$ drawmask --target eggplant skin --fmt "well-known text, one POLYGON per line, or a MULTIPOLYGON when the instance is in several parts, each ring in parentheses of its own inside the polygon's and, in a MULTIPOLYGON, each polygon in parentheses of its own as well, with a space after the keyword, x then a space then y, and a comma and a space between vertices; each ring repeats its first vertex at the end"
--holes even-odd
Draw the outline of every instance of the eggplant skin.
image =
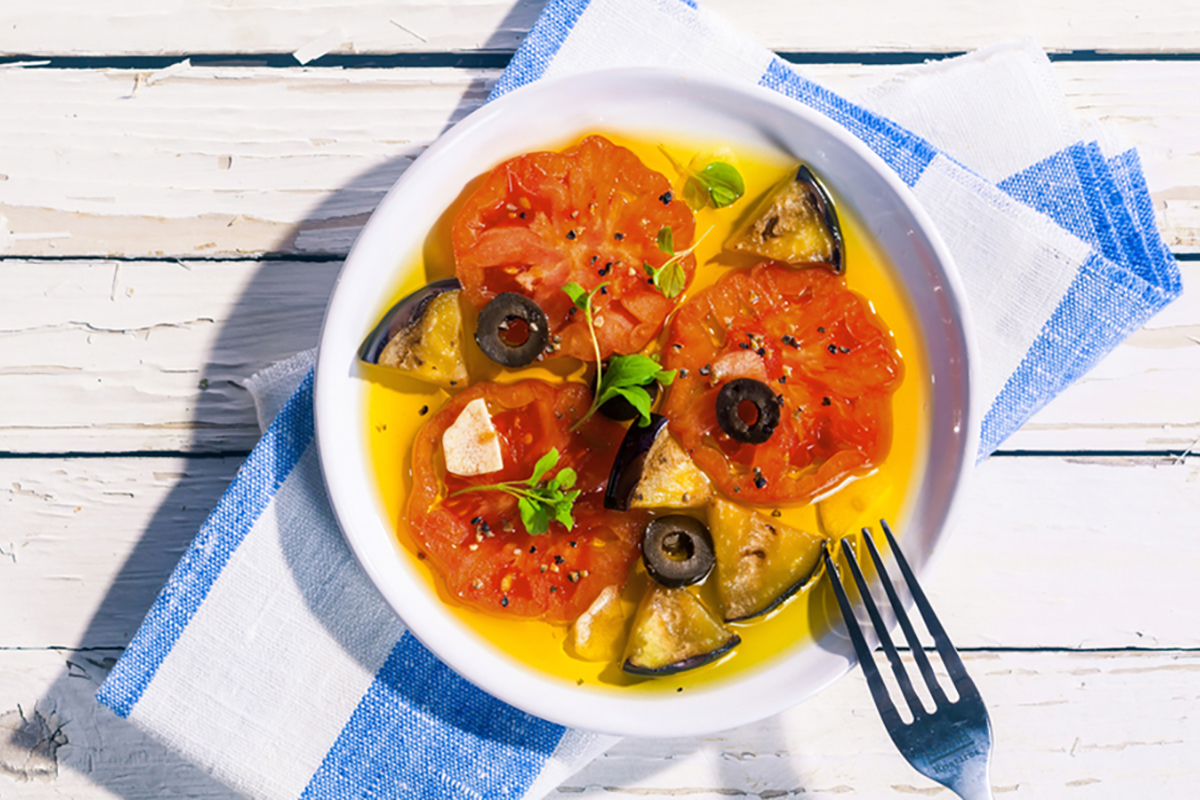
POLYGON ((458 278, 449 278, 432 282, 410 294, 392 306, 362 343, 359 350, 359 359, 367 363, 377 364, 381 353, 389 341, 398 333, 410 327, 420 320, 426 308, 433 298, 445 292, 462 289, 458 278))
POLYGON ((642 478, 646 458, 659 434, 667 424, 667 419, 663 415, 651 414, 651 422, 644 428, 635 423, 629 427, 614 459, 605 492, 604 508, 628 512, 632 503, 634 492, 642 478))
POLYGON ((807 586, 815 578, 823 566, 819 563, 812 571, 785 590, 764 607, 749 614, 732 618, 726 617, 725 622, 740 622, 754 619, 769 614, 807 586))
POLYGON ((627 657, 622 666, 623 671, 630 674, 649 677, 660 677, 675 674, 693 669, 715 661, 741 643, 740 635, 732 634, 730 639, 713 651, 693 656, 660 668, 651 668, 638 665, 627 657))

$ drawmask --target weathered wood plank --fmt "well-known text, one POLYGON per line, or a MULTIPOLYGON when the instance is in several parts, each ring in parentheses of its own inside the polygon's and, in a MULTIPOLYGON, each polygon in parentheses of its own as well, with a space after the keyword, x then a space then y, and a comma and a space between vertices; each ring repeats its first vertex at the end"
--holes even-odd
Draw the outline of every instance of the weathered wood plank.
MULTIPOLYGON (((292 52, 337 30, 329 41, 337 53, 384 53, 459 50, 512 50, 520 43, 544 5, 544 0, 367 1, 348 6, 325 0, 290 3, 260 0, 233 5, 215 0, 188 3, 166 10, 141 0, 125 0, 100 7, 82 0, 56 0, 13 7, 0 34, 1 53, 53 55, 292 52)), ((1018 2, 998 6, 981 2, 958 3, 942 0, 907 7, 903 13, 881 14, 870 0, 823 4, 772 3, 765 0, 710 0, 704 4, 765 45, 777 50, 825 52, 895 51, 952 51, 981 46, 1005 38, 1036 36, 1046 48, 1118 51, 1200 51, 1200 15, 1194 5, 1184 2, 1124 4, 1115 0, 1059 0, 1050 3, 1018 2)))
MULTIPOLYGON (((382 195, 424 147, 451 124, 482 104, 497 72, 484 70, 420 69, 373 70, 228 68, 196 67, 155 79, 150 71, 0 69, 0 99, 7 111, 0 123, 0 255, 205 256, 267 252, 344 254, 382 195)), ((1073 106, 1087 115, 1115 121, 1141 151, 1165 240, 1182 252, 1200 247, 1200 148, 1185 145, 1200 126, 1200 95, 1200 61, 1105 62, 1056 63, 1073 106)), ((894 74, 900 66, 808 65, 803 70, 838 90, 851 93, 894 74)))
MULTIPOLYGON (((0 301, 0 452, 247 451, 258 439, 252 400, 242 386, 245 379, 266 365, 315 344, 324 307, 340 266, 338 262, 70 261, 36 262, 0 259, 0 279, 7 288, 0 301)), ((1200 395, 1200 298, 1191 290, 1030 421, 1004 445, 1008 449, 1185 451, 1200 437, 1200 422, 1191 399, 1200 395)), ((1200 286, 1200 263, 1182 263, 1186 286, 1200 286)))
MULTIPOLYGON (((982 465, 959 524, 942 549, 925 584, 960 647, 1156 648, 1200 648, 1200 607, 1194 601, 1194 570, 1200 559, 1200 540, 1182 533, 1193 529, 1200 505, 1195 488, 1200 462, 1107 459, 997 458, 982 465)), ((125 645, 180 555, 234 473, 237 460, 134 458, 0 460, 0 502, 4 503, 6 523, 0 539, 0 647, 116 647, 125 645)))
POLYGON ((53 262, 37 264, 9 260, 0 262, 0 274, 8 288, 1 301, 0 358, 0 448, 10 451, 45 452, 177 450, 249 450, 259 437, 252 400, 241 382, 263 367, 316 344, 324 308, 340 265, 336 262, 53 262))
MULTIPOLYGON (((989 706, 995 734, 992 781, 998 796, 1119 800, 1130 797, 1183 798, 1192 797, 1200 776, 1200 700, 1195 691, 1200 655, 1194 652, 1020 653, 968 653, 965 660, 989 706)), ((899 756, 884 731, 859 672, 854 672, 815 698, 760 723, 705 737, 661 740, 627 739, 572 777, 549 797, 582 799, 776 797, 946 797, 950 794, 916 773, 899 756)), ((233 794, 91 700, 114 652, 64 653, 41 651, 0 651, 0 714, 19 711, 45 734, 61 731, 54 759, 41 762, 45 773, 19 784, 0 761, 0 796, 37 800, 67 796, 79 800, 159 800, 179 797, 233 800, 233 794)), ((16 714, 0 721, 19 721, 16 714)))

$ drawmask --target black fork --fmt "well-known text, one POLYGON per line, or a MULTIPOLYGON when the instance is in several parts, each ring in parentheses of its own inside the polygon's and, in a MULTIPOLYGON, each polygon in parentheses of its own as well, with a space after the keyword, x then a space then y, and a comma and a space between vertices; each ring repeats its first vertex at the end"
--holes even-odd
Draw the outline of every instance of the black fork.
POLYGON ((889 695, 871 651, 858 624, 840 576, 826 546, 822 557, 835 590, 841 613, 874 700, 888 732, 901 753, 919 772, 952 790, 965 800, 993 800, 989 778, 991 727, 985 705, 955 649, 916 580, 886 521, 879 521, 903 577, 953 683, 958 699, 951 702, 941 687, 867 528, 862 529, 866 544, 892 608, 936 708, 928 713, 917 693, 873 599, 848 539, 841 539, 841 546, 875 631, 914 720, 905 724, 889 695))

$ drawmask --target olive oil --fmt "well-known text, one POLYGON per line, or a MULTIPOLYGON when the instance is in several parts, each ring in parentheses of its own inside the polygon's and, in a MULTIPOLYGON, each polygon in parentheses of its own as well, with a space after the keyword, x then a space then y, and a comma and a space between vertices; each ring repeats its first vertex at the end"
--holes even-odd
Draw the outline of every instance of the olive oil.
MULTIPOLYGON (((728 625, 743 641, 719 661, 682 674, 645 679, 623 673, 618 663, 585 662, 567 653, 567 626, 482 612, 453 599, 414 543, 404 521, 411 482, 411 450, 416 431, 449 397, 446 391, 383 368, 364 366, 364 394, 368 423, 367 432, 382 502, 416 568, 465 625, 499 650, 527 666, 572 683, 629 692, 661 692, 720 681, 768 663, 793 649, 810 646, 840 618, 831 587, 819 574, 785 603, 759 618, 728 625)), ((864 297, 891 331, 904 364, 905 377, 893 397, 892 446, 887 460, 872 474, 852 481, 816 503, 798 507, 758 508, 786 524, 834 538, 851 535, 862 526, 876 525, 879 518, 902 520, 923 478, 928 434, 929 375, 916 319, 885 259, 850 208, 839 203, 848 287, 864 297)), ((698 268, 684 299, 713 283, 728 270, 756 264, 756 257, 722 251, 722 246, 751 211, 757 199, 795 168, 795 160, 777 154, 670 138, 634 138, 598 130, 615 143, 632 149, 647 166, 664 174, 680 190, 684 182, 663 149, 678 163, 701 168, 715 158, 735 165, 745 181, 746 195, 733 206, 721 209, 707 207, 696 212, 696 237, 708 232, 695 251, 698 268)), ((424 248, 399 268, 397 283, 370 312, 377 317, 399 299, 430 281, 454 274, 449 230, 458 206, 454 204, 429 234, 424 248)), ((500 370, 469 343, 469 368, 475 380, 513 381, 538 378, 549 381, 584 380, 585 366, 570 358, 552 359, 521 370, 500 370)), ((629 621, 649 580, 639 559, 621 595, 629 621)), ((704 584, 693 588, 712 609, 719 608, 712 576, 704 584)), ((573 142, 548 143, 555 150, 573 142)), ((837 203, 838 186, 828 186, 837 203)))

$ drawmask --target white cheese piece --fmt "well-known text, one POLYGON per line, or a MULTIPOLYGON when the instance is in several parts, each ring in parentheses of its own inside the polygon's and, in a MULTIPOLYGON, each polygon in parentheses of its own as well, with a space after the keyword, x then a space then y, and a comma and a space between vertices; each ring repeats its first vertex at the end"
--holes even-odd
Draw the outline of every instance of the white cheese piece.
POLYGON ((489 473, 502 469, 504 464, 499 437, 484 400, 479 398, 467 404, 455 421, 443 434, 442 443, 447 471, 460 476, 471 476, 489 473))

